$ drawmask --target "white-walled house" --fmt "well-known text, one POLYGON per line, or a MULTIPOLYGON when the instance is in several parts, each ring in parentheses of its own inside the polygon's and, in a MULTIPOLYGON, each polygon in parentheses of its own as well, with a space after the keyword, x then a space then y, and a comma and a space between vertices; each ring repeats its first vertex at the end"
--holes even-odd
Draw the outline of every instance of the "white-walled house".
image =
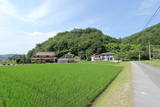
POLYGON ((96 54, 92 55, 91 57, 91 61, 110 61, 115 62, 115 58, 114 57, 115 53, 110 52, 106 52, 108 53, 96 54))

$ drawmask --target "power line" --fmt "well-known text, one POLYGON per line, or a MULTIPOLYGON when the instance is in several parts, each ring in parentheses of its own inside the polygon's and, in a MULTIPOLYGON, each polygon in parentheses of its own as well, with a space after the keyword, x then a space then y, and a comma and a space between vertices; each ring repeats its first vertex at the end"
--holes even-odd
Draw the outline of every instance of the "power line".
POLYGON ((160 6, 159 6, 151 17, 145 25, 143 29, 145 29, 150 23, 153 19, 160 11, 160 6))
MULTIPOLYGON (((148 28, 148 26, 153 19, 160 11, 160 6, 159 6, 154 13, 147 22, 143 28, 144 31, 146 28, 147 26, 148 28)), ((149 60, 153 59, 151 57, 152 54, 151 51, 151 45, 150 47, 151 43, 150 45, 150 40, 148 41, 149 47, 149 60)), ((140 53, 139 55, 139 61, 140 59, 140 53)))

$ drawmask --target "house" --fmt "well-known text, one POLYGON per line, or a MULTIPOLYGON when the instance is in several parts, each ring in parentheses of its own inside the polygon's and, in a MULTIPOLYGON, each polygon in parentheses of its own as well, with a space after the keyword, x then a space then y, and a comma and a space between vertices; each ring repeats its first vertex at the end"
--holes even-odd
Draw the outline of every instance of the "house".
POLYGON ((91 57, 91 61, 101 61, 101 55, 99 54, 93 54, 91 57))
POLYGON ((63 58, 70 59, 74 59, 74 56, 76 55, 69 53, 68 53, 64 55, 63 58))
POLYGON ((80 61, 80 58, 75 56, 74 54, 68 53, 62 56, 62 57, 58 59, 58 63, 65 63, 78 62, 80 61))
POLYGON ((91 56, 91 61, 110 61, 115 62, 115 58, 114 57, 115 53, 109 52, 105 53, 97 54, 95 54, 91 56))
POLYGON ((57 57, 55 57, 55 52, 38 52, 34 54, 34 55, 31 59, 32 63, 53 63, 57 61, 57 57))

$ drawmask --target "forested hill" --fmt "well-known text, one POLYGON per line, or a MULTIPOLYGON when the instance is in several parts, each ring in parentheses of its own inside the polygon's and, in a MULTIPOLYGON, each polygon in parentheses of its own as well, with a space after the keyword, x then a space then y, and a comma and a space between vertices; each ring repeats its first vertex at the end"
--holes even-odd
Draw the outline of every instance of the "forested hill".
POLYGON ((158 24, 157 24, 144 30, 144 31, 137 33, 123 39, 123 42, 126 43, 141 44, 143 45, 148 44, 149 39, 152 45, 160 45, 160 23, 158 24))
POLYGON ((119 40, 116 39, 104 34, 99 30, 94 28, 89 28, 85 29, 75 29, 71 31, 62 32, 57 34, 57 35, 52 38, 50 38, 46 41, 40 44, 37 44, 37 46, 35 48, 28 52, 28 56, 31 57, 35 52, 42 51, 55 51, 57 55, 57 56, 61 56, 66 53, 70 52, 78 56, 79 56, 84 59, 88 58, 94 53, 101 53, 106 51, 105 46, 105 44, 112 43, 117 43, 119 40))

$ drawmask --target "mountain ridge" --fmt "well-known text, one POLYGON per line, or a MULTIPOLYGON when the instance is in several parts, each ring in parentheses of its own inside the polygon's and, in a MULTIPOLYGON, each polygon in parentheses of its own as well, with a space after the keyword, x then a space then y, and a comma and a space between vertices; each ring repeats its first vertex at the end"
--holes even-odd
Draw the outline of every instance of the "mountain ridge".
MULTIPOLYGON (((39 51, 55 51, 57 56, 60 57, 64 54, 70 52, 76 55, 81 57, 83 59, 89 59, 90 55, 94 54, 95 53, 100 53, 104 52, 109 51, 107 46, 111 46, 110 48, 114 48, 111 45, 107 45, 105 44, 116 43, 117 45, 120 43, 124 45, 131 44, 126 48, 131 48, 132 46, 130 45, 141 45, 141 51, 147 52, 148 41, 150 41, 151 45, 160 45, 160 23, 157 24, 152 26, 140 32, 134 34, 130 36, 120 39, 119 39, 106 35, 101 31, 95 28, 78 29, 74 29, 70 31, 61 32, 56 34, 54 37, 50 38, 46 41, 36 45, 36 47, 29 51, 27 55, 29 57, 33 56, 34 54, 35 53, 39 51)), ((120 47, 116 48, 115 49, 119 50, 120 47)), ((147 54, 144 56, 147 57, 147 54)), ((158 49, 160 48, 156 48, 156 50, 158 49)))
POLYGON ((160 23, 157 24, 147 28, 140 32, 134 34, 130 36, 123 38, 123 42, 125 43, 140 44, 144 45, 148 44, 148 42, 149 40, 151 44, 154 45, 160 45, 160 23))
POLYGON ((85 58, 84 59, 88 57, 92 54, 94 53, 98 53, 105 52, 104 45, 111 42, 118 42, 119 40, 117 39, 104 34, 103 33, 103 32, 95 28, 87 28, 85 29, 74 29, 70 31, 61 32, 59 33, 55 36, 51 38, 50 38, 46 41, 39 44, 37 44, 35 48, 28 52, 28 56, 33 56, 34 53, 40 51, 55 51, 57 56, 61 56, 65 53, 70 52, 78 56, 81 56, 81 58, 85 58))
POLYGON ((0 56, 0 60, 7 60, 9 58, 7 57, 19 56, 21 54, 1 54, 0 56))

